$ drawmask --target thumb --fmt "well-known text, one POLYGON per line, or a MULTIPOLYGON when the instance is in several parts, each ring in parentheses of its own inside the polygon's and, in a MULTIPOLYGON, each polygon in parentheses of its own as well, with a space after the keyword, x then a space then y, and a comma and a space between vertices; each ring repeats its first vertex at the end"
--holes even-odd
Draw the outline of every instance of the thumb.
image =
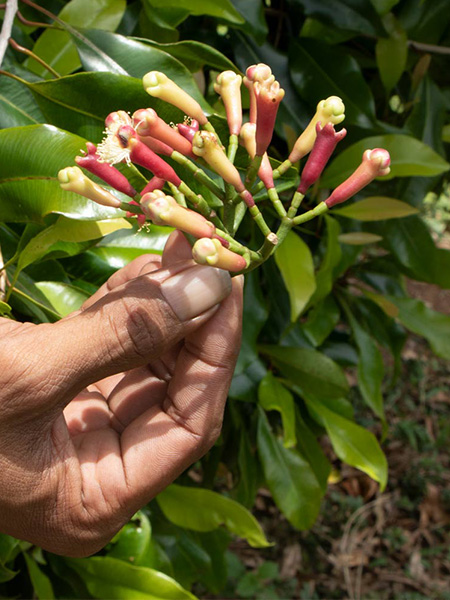
POLYGON ((30 343, 23 345, 22 358, 35 379, 33 389, 34 400, 44 399, 47 407, 52 395, 59 405, 66 403, 83 388, 105 377, 140 366, 161 355, 180 340, 200 326, 214 313, 214 308, 231 292, 231 280, 228 272, 207 266, 199 266, 190 261, 139 276, 112 290, 95 303, 72 317, 50 325, 38 326, 27 331, 30 343))

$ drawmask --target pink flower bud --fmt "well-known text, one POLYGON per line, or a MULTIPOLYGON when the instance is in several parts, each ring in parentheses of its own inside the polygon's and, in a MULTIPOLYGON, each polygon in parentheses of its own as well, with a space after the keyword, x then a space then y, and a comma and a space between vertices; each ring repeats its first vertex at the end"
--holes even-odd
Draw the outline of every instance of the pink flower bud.
POLYGON ((199 238, 211 238, 215 232, 215 226, 200 214, 190 209, 180 206, 173 197, 166 195, 159 190, 143 195, 141 202, 142 211, 157 225, 162 225, 171 226, 199 238))
POLYGON ((162 190, 165 184, 165 180, 156 176, 153 176, 141 192, 141 196, 142 196, 147 193, 152 192, 156 190, 162 190))
POLYGON ((144 137, 150 136, 166 144, 172 148, 185 155, 192 155, 192 150, 191 145, 188 140, 183 137, 176 128, 172 127, 158 116, 155 110, 150 109, 140 109, 133 114, 133 121, 135 129, 139 136, 144 137))
POLYGON ((116 134, 113 135, 109 134, 106 140, 99 145, 98 150, 102 147, 101 156, 103 161, 112 163, 116 162, 120 159, 135 163, 151 171, 154 175, 172 183, 178 187, 181 181, 174 169, 141 141, 132 126, 124 125, 119 128, 116 134))
POLYGON ((261 82, 257 81, 254 84, 254 90, 256 98, 257 111, 256 120, 256 154, 261 157, 266 151, 271 141, 272 137, 277 113, 279 105, 285 94, 284 90, 280 86, 279 82, 269 80, 261 82))
POLYGON ((171 156, 174 150, 174 149, 165 143, 153 137, 149 136, 143 136, 139 135, 139 140, 143 143, 154 152, 161 155, 167 156, 171 156))
POLYGON ((244 84, 248 89, 250 100, 250 116, 249 118, 251 123, 256 123, 257 113, 256 94, 255 96, 254 84, 256 80, 261 83, 266 81, 272 83, 275 79, 269 66, 262 63, 249 66, 246 71, 246 75, 243 80, 244 84))
POLYGON ((310 155, 302 172, 300 183, 297 190, 300 194, 305 194, 309 187, 317 181, 323 171, 338 142, 344 138, 347 132, 344 128, 336 134, 333 124, 327 123, 322 129, 320 121, 316 125, 316 139, 310 155))
POLYGON ((97 149, 95 145, 89 142, 86 143, 87 152, 82 156, 75 157, 75 162, 80 166, 92 173, 117 190, 133 198, 137 192, 131 185, 125 176, 114 167, 106 163, 99 162, 99 157, 97 153, 97 149))
POLYGON ((220 73, 217 77, 214 85, 214 89, 221 97, 226 111, 229 130, 231 135, 238 135, 242 124, 242 112, 241 93, 240 89, 242 82, 242 77, 234 72, 230 70, 220 73))
POLYGON ((207 131, 199 131, 194 135, 192 148, 195 155, 203 158, 214 171, 218 174, 228 183, 234 186, 238 192, 244 191, 245 187, 240 177, 238 170, 231 162, 226 155, 215 134, 207 131))
POLYGON ((132 120, 129 114, 126 111, 120 110, 111 113, 106 117, 105 122, 106 127, 111 130, 117 131, 118 128, 123 125, 132 125, 132 120))
POLYGON ((295 163, 312 150, 316 136, 316 124, 320 121, 323 127, 329 122, 335 125, 341 123, 345 117, 345 108, 344 104, 340 98, 336 96, 331 96, 325 100, 320 101, 317 106, 315 114, 306 128, 296 141, 288 159, 291 163, 295 163))
MULTIPOLYGON (((241 127, 240 136, 240 141, 247 151, 250 157, 254 158, 256 151, 256 141, 255 137, 256 133, 256 123, 247 122, 241 127)), ((265 153, 262 159, 260 167, 258 171, 258 176, 264 184, 267 189, 274 188, 273 171, 267 153, 265 153)))
POLYGON ((193 259, 199 264, 212 266, 233 272, 241 271, 246 268, 247 263, 244 257, 233 252, 226 248, 224 248, 218 239, 201 238, 195 243, 192 250, 193 259))
POLYGON ((60 185, 63 190, 74 192, 95 202, 100 205, 118 208, 121 206, 121 201, 106 190, 92 181, 77 167, 68 167, 59 171, 58 178, 60 185))
MULTIPOLYGON (((199 122, 195 119, 191 119, 190 117, 186 117, 183 124, 177 124, 177 128, 180 134, 188 140, 192 146, 192 141, 195 134, 199 129, 199 122)), ((192 152, 192 147, 191 150, 192 152)))
POLYGON ((205 125, 208 121, 207 118, 198 102, 163 73, 156 71, 152 71, 143 76, 143 85, 146 92, 150 95, 172 104, 182 110, 185 114, 198 120, 201 125, 205 125))
POLYGON ((352 175, 336 188, 325 202, 328 208, 345 201, 357 193, 377 177, 387 175, 390 171, 390 156, 387 150, 379 148, 371 150, 366 150, 363 155, 362 162, 352 175))

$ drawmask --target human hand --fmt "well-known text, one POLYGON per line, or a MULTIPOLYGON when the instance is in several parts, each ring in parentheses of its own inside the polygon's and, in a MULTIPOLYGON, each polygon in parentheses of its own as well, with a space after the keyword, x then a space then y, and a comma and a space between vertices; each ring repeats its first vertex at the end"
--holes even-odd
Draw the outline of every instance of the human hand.
POLYGON ((79 311, 54 324, 22 324, 0 318, 0 531, 39 545, 50 551, 70 556, 85 556, 100 550, 138 509, 148 502, 213 445, 220 432, 224 406, 239 349, 242 305, 242 277, 231 279, 226 271, 193 265, 189 245, 178 231, 170 237, 162 257, 143 255, 113 275, 79 311))

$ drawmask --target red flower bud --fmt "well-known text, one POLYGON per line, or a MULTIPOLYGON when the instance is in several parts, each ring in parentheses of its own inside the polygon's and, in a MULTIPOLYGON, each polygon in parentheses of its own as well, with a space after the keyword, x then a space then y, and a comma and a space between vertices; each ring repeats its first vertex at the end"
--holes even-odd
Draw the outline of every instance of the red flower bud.
POLYGON ((180 134, 188 140, 192 145, 192 141, 195 134, 199 129, 199 123, 196 119, 192 119, 188 116, 183 123, 177 124, 177 128, 180 134))
POLYGON ((371 150, 366 150, 363 155, 362 162, 352 175, 336 188, 325 202, 328 208, 345 201, 349 198, 354 195, 367 185, 374 179, 379 176, 387 175, 390 171, 390 156, 387 150, 379 148, 371 150))
POLYGON ((97 153, 97 149, 95 145, 87 141, 87 153, 83 156, 79 156, 75 157, 75 162, 80 166, 92 173, 117 190, 133 198, 137 192, 128 181, 126 177, 110 164, 99 162, 99 157, 97 153))
POLYGON ((135 129, 139 136, 150 136, 157 139, 184 155, 192 155, 191 145, 188 140, 183 137, 176 128, 172 127, 162 119, 158 115, 155 110, 150 108, 137 110, 133 115, 133 121, 135 129))
POLYGON ((165 180, 156 176, 153 176, 141 192, 141 196, 142 196, 147 193, 152 192, 156 190, 160 190, 164 187, 165 181, 165 180))
POLYGON ((174 149, 165 143, 153 137, 149 136, 141 136, 140 134, 139 138, 144 144, 154 152, 166 156, 171 156, 174 150, 174 149))
POLYGON ((336 134, 333 123, 328 123, 322 128, 319 121, 316 125, 316 137, 313 148, 302 172, 300 183, 297 190, 300 194, 305 194, 309 187, 317 181, 323 171, 338 142, 344 138, 347 132, 344 128, 336 134))
POLYGON ((262 82, 255 81, 254 88, 256 99, 257 110, 256 119, 256 154, 261 157, 266 151, 272 139, 276 117, 279 105, 285 93, 277 81, 271 81, 270 79, 262 82))

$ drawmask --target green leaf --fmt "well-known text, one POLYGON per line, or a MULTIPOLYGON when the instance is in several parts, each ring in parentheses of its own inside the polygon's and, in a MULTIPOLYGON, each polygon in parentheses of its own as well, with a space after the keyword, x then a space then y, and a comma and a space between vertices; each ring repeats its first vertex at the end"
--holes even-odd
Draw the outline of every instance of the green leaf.
POLYGON ((253 506, 258 488, 258 465, 254 455, 248 432, 243 426, 240 435, 238 454, 239 482, 235 489, 235 497, 238 502, 249 508, 253 506))
POLYGON ((309 248, 298 235, 291 231, 286 237, 283 243, 277 250, 275 257, 276 262, 280 270, 285 284, 289 294, 291 309, 291 322, 296 321, 309 301, 316 288, 313 260, 309 248))
POLYGON ((0 583, 3 583, 9 581, 15 577, 19 572, 20 571, 14 571, 5 566, 0 563, 0 583))
POLYGON ((257 438, 259 454, 267 484, 277 505, 292 525, 301 530, 309 529, 314 523, 319 512, 322 490, 314 472, 309 463, 297 450, 285 447, 280 439, 274 436, 264 412, 260 408, 258 423, 258 433, 257 438))
POLYGON ((209 490, 182 486, 173 484, 157 496, 157 502, 168 520, 179 526, 201 532, 212 531, 221 525, 225 525, 230 532, 243 538, 253 547, 266 547, 270 546, 259 523, 246 508, 234 501, 222 495, 209 490))
POLYGON ((343 417, 330 409, 317 399, 306 398, 307 405, 320 415, 329 436, 335 452, 339 458, 348 464, 357 468, 366 473, 372 478, 380 483, 381 492, 385 488, 387 481, 387 463, 386 458, 373 434, 365 429, 343 417))
POLYGON ((2 301, 0 301, 0 316, 10 316, 11 314, 11 309, 10 305, 2 301))
POLYGON ((314 0, 295 0, 295 3, 300 4, 304 7, 306 15, 315 17, 337 29, 347 30, 374 36, 383 34, 383 26, 380 19, 374 9, 370 0, 328 0, 325 2, 318 2, 314 0))
POLYGON ((378 14, 382 16, 389 12, 390 10, 400 2, 400 0, 371 0, 371 2, 378 14))
POLYGON ((96 556, 91 558, 81 559, 65 559, 68 565, 82 577, 92 597, 102 599, 107 598, 113 600, 196 600, 195 596, 180 586, 175 580, 161 572, 148 568, 131 565, 121 560, 108 557, 96 556))
POLYGON ((52 251, 52 248, 60 242, 82 242, 101 238, 112 232, 119 230, 132 228, 132 225, 126 220, 122 218, 102 221, 76 221, 62 216, 58 218, 55 224, 47 228, 34 237, 25 247, 21 252, 17 266, 21 270, 32 263, 40 259, 48 253, 52 251))
POLYGON ((137 38, 137 40, 152 47, 169 54, 185 65, 191 72, 197 72, 205 66, 211 67, 219 71, 228 70, 239 72, 238 68, 223 54, 211 46, 194 40, 184 40, 179 42, 169 43, 158 43, 149 39, 137 38))
POLYGON ((297 444, 295 428, 295 406, 293 396, 269 371, 260 384, 258 390, 258 397, 259 403, 265 411, 277 410, 281 415, 284 433, 283 444, 287 449, 297 444))
POLYGON ((320 186, 334 188, 348 178, 361 162, 363 153, 366 149, 383 148, 389 151, 391 158, 391 173, 382 179, 397 177, 422 176, 431 176, 440 174, 450 169, 450 164, 428 146, 422 142, 410 136, 398 134, 388 134, 365 138, 357 142, 341 152, 326 170, 320 181, 320 186))
POLYGON ((63 317, 79 309, 84 302, 88 299, 89 295, 79 288, 68 284, 58 282, 46 281, 40 281, 35 283, 36 288, 41 292, 48 302, 57 313, 63 317))
POLYGON ((376 46, 376 57, 377 65, 383 85, 388 95, 397 83, 404 71, 406 66, 408 51, 407 34, 391 12, 384 17, 383 22, 390 37, 382 37, 378 39, 376 46))
POLYGON ((331 295, 327 295, 324 299, 317 303, 314 307, 308 314, 308 319, 302 326, 302 330, 314 346, 320 346, 332 332, 339 321, 340 313, 339 308, 331 295))
POLYGON ((139 511, 133 517, 116 535, 111 542, 112 549, 108 550, 108 557, 118 558, 124 561, 128 561, 135 565, 152 566, 144 563, 150 550, 151 534, 151 525, 149 520, 144 512, 139 511))
MULTIPOLYGON (((125 12, 126 0, 72 0, 59 12, 59 18, 75 27, 95 28, 113 31, 117 28, 125 12)), ((33 52, 41 58, 61 75, 69 74, 81 66, 77 52, 72 43, 70 35, 65 31, 47 29, 40 36, 34 46, 33 52)), ((49 77, 48 71, 35 61, 28 59, 27 64, 28 68, 35 73, 44 77, 49 77)))
POLYGON ((119 216, 124 213, 108 207, 102 207, 76 194, 62 190, 57 179, 58 170, 73 164, 74 158, 85 145, 84 139, 48 125, 35 125, 33 126, 0 130, 0 220, 8 222, 43 222, 43 217, 53 212, 59 213, 77 219, 98 219, 119 216))
POLYGON ((22 83, 10 78, 2 77, 1 81, 0 104, 0 128, 4 128, 29 125, 44 122, 44 118, 31 93, 23 87, 22 83))
POLYGON ((340 234, 338 237, 339 242, 346 244, 353 245, 363 245, 375 243, 381 241, 383 238, 379 235, 367 232, 360 231, 358 232, 352 232, 340 234))
POLYGON ((315 435, 307 425, 301 416, 298 406, 296 409, 296 427, 298 447, 297 448, 301 454, 309 463, 315 474, 323 493, 327 491, 328 480, 331 470, 331 465, 324 453, 321 446, 317 440, 315 435))
POLYGON ((421 301, 410 298, 401 298, 393 296, 386 296, 399 310, 398 319, 406 328, 415 333, 424 337, 429 343, 435 354, 445 359, 450 359, 450 317, 429 308, 421 301))
POLYGON ((327 235, 326 236, 326 249, 325 254, 316 275, 316 280, 317 288, 309 302, 310 306, 315 304, 327 296, 332 290, 335 277, 334 270, 340 261, 342 253, 341 247, 339 243, 339 236, 341 229, 337 220, 326 214, 325 219, 327 235))
POLYGON ((235 9, 230 0, 151 0, 151 5, 157 9, 164 8, 173 8, 186 10, 191 15, 208 15, 219 18, 234 24, 242 24, 244 20, 240 13, 235 9))
POLYGON ((349 389, 346 377, 340 367, 332 360, 320 352, 304 348, 274 346, 265 345, 260 347, 262 353, 268 355, 277 368, 289 379, 307 393, 320 396, 335 398, 346 395, 349 389))
POLYGON ((53 600, 55 597, 50 579, 41 571, 36 562, 27 552, 23 553, 27 567, 36 597, 40 600, 53 600))
POLYGON ((12 560, 18 551, 19 541, 11 536, 4 534, 0 534, 0 564, 6 564, 12 560))
POLYGON ((384 374, 384 363, 380 352, 371 335, 368 334, 353 315, 350 308, 345 305, 347 317, 348 318, 358 350, 359 357, 357 374, 358 376, 358 384, 362 395, 366 403, 383 422, 385 420, 382 391, 382 386, 384 374))
MULTIPOLYGON (((209 106, 205 101, 193 77, 186 67, 169 53, 151 45, 116 34, 98 30, 83 30, 83 35, 98 48, 109 58, 115 61, 130 76, 140 79, 150 70, 162 71, 199 102, 207 110, 209 106)), ((84 51, 84 45, 77 43, 85 70, 104 71, 105 67, 93 51, 88 54, 84 51)), ((148 101, 152 97, 147 95, 148 101)))
POLYGON ((416 208, 404 202, 393 198, 381 196, 372 196, 339 209, 334 210, 333 213, 348 218, 356 219, 362 221, 375 221, 402 218, 419 212, 416 208))
POLYGON ((375 118, 375 111, 374 102, 371 91, 362 74, 358 63, 353 57, 339 48, 322 43, 312 39, 302 38, 300 40, 293 42, 290 51, 290 63, 292 71, 292 79, 295 87, 302 98, 304 98, 314 109, 319 101, 333 95, 339 96, 344 102, 346 109, 346 123, 356 124, 362 127, 371 127, 375 118))

